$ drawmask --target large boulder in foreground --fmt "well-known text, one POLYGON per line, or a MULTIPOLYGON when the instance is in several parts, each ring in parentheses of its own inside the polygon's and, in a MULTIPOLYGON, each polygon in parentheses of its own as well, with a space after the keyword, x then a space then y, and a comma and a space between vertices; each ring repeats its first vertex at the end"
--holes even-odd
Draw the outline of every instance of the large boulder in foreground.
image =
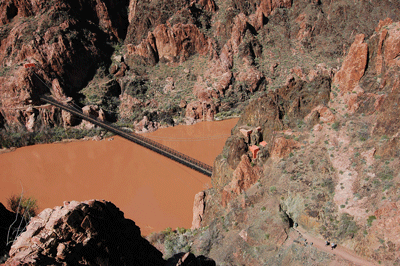
POLYGON ((147 241, 141 237, 140 228, 131 220, 124 218, 124 214, 113 203, 102 200, 90 200, 82 202, 73 201, 64 203, 64 206, 44 210, 30 221, 25 233, 21 234, 11 248, 10 256, 5 265, 147 265, 165 265, 162 254, 147 241))

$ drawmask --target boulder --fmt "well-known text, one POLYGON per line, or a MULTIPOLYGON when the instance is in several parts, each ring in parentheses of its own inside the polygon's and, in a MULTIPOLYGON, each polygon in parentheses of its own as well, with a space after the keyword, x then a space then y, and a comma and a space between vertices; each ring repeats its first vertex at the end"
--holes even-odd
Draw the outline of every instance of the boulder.
POLYGON ((112 203, 104 200, 90 200, 82 202, 73 201, 65 202, 63 206, 43 210, 40 214, 32 218, 24 233, 19 236, 12 246, 10 252, 10 256, 5 265, 155 265, 165 265, 160 252, 141 237, 140 230, 133 221, 125 218, 123 213, 112 203))
POLYGON ((157 130, 160 126, 160 124, 161 123, 152 121, 146 116, 144 116, 142 120, 138 122, 135 121, 134 124, 135 131, 138 133, 144 133, 153 132, 157 130))
POLYGON ((191 2, 194 3, 195 3, 200 6, 204 9, 211 12, 215 12, 217 9, 217 8, 216 4, 214 0, 195 0, 191 2))
POLYGON ((206 101, 194 101, 188 104, 187 103, 185 116, 189 121, 202 120, 208 121, 212 121, 214 120, 214 116, 216 113, 216 107, 214 103, 210 100, 206 101))
POLYGON ((174 84, 175 82, 173 78, 174 77, 167 77, 165 81, 166 83, 163 90, 164 94, 166 94, 170 92, 175 89, 175 84, 174 84))
MULTIPOLYGON (((82 109, 83 114, 92 118, 96 119, 100 121, 105 121, 105 114, 104 112, 99 106, 95 105, 86 105, 88 106, 84 106, 82 109)), ((85 120, 82 120, 81 126, 87 129, 90 129, 95 127, 95 125, 85 120)))
POLYGON ((137 98, 130 95, 126 93, 124 93, 119 96, 119 98, 121 103, 119 107, 119 114, 121 118, 129 118, 132 114, 134 110, 134 109, 139 108, 144 106, 144 105, 143 101, 142 101, 137 98))
POLYGON ((243 66, 243 70, 241 70, 236 78, 237 82, 242 83, 246 85, 246 89, 251 93, 252 93, 257 90, 259 86, 264 79, 264 75, 253 66, 248 65, 244 67, 243 66))
POLYGON ((257 30, 261 28, 266 22, 266 18, 277 8, 283 7, 288 8, 289 8, 293 5, 291 0, 262 0, 257 8, 255 15, 255 18, 254 25, 257 30))
POLYGON ((303 119, 310 124, 316 124, 310 122, 316 119, 313 118, 316 116, 320 119, 318 120, 325 123, 331 123, 335 121, 335 117, 331 110, 325 106, 321 105, 320 105, 311 110, 312 111, 303 119))
POLYGON ((121 62, 119 69, 114 75, 116 77, 121 77, 125 76, 125 72, 128 70, 128 66, 123 62, 121 62))

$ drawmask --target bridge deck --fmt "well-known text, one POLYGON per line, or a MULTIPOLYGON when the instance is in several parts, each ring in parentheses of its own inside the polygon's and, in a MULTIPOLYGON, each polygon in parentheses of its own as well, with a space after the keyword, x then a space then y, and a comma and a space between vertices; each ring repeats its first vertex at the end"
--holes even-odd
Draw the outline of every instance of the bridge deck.
POLYGON ((114 126, 96 119, 88 116, 79 111, 52 98, 47 96, 41 96, 41 100, 42 100, 53 105, 71 113, 79 117, 118 135, 122 137, 138 144, 149 149, 178 162, 201 173, 211 177, 213 169, 212 167, 202 162, 177 151, 150 139, 135 133, 128 133, 114 126))

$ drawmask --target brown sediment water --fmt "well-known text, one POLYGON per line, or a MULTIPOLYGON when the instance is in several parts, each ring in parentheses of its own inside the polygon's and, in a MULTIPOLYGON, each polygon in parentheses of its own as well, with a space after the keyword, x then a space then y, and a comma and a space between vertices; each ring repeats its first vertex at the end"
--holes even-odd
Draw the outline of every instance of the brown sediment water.
MULTIPOLYGON (((97 199, 103 199, 111 201, 123 211, 126 217, 135 221, 141 229, 144 235, 167 228, 183 227, 187 228, 191 227, 193 199, 196 193, 210 187, 210 178, 178 163, 129 141, 115 136, 112 141, 105 140, 36 145, 17 149, 13 152, 0 154, 0 201, 6 205, 7 198, 14 194, 20 194, 23 187, 24 196, 30 196, 37 199, 40 210, 62 205, 63 201, 97 199)), ((233 127, 237 122, 237 118, 223 121, 203 122, 188 126, 178 126, 159 130, 144 135, 208 164, 212 165, 215 158, 222 150, 224 144, 233 127)))

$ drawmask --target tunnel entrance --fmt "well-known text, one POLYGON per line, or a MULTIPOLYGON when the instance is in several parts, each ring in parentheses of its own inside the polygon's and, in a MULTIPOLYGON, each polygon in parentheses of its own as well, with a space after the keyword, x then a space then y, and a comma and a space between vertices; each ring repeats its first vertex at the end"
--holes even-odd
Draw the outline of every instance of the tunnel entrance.
POLYGON ((294 226, 294 222, 293 220, 287 212, 288 211, 283 210, 283 209, 281 205, 279 205, 280 210, 282 219, 284 222, 288 224, 289 228, 293 228, 294 226))
POLYGON ((289 227, 292 228, 293 228, 294 224, 294 222, 292 218, 289 218, 291 217, 287 215, 287 218, 289 223, 289 227))

